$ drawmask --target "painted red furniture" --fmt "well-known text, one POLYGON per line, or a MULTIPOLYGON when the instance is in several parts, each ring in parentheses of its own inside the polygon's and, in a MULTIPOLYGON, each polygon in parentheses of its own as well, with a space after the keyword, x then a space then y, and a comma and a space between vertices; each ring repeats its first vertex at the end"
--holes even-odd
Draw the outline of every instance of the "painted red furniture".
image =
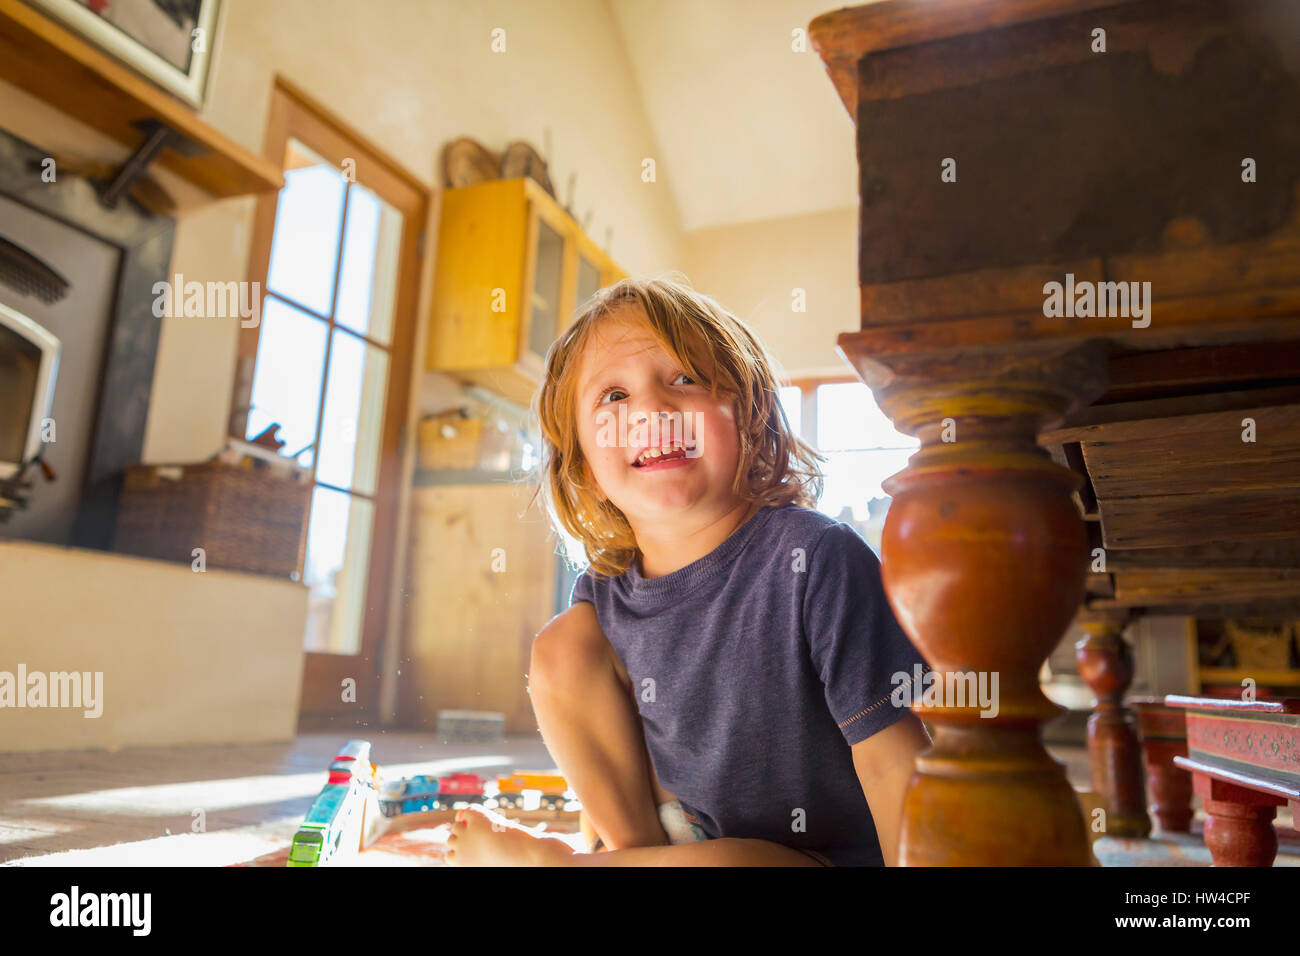
POLYGON ((1174 756, 1174 764, 1192 773, 1194 792, 1202 798, 1207 815, 1205 839, 1215 866, 1272 866, 1279 844, 1274 823, 1276 807, 1290 804, 1293 815, 1300 818, 1300 699, 1246 703, 1232 700, 1169 695, 1165 699, 1166 705, 1184 710, 1186 717, 1188 756, 1174 756))
POLYGON ((1150 811, 1159 822, 1160 828, 1167 832, 1189 832, 1193 815, 1191 774, 1174 763, 1175 757, 1188 757, 1185 711, 1166 705, 1163 697, 1137 697, 1128 701, 1138 713, 1138 729, 1151 802, 1150 811))

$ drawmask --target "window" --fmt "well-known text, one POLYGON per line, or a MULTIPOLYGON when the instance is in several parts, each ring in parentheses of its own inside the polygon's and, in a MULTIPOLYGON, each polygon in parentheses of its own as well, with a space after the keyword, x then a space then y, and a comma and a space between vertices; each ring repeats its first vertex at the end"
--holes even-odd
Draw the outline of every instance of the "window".
POLYGON ((308 588, 302 711, 318 716, 341 711, 339 688, 343 677, 356 678, 356 714, 376 704, 380 644, 386 634, 400 483, 400 433, 408 411, 418 272, 417 236, 424 220, 426 196, 417 183, 297 91, 277 79, 268 128, 268 152, 282 161, 286 183, 278 194, 260 199, 250 274, 264 277, 261 322, 240 337, 240 369, 231 424, 232 435, 249 440, 278 424, 283 454, 308 471, 312 487, 301 580, 308 588))
POLYGON ((897 432, 877 404, 869 388, 859 381, 823 382, 806 381, 780 389, 780 398, 793 430, 829 459, 821 465, 825 476, 822 496, 817 506, 823 513, 854 525, 879 554, 881 532, 889 500, 880 483, 904 468, 911 454, 919 447, 919 441, 897 432))
POLYGON ((293 137, 286 148, 286 183, 280 195, 270 253, 263 318, 244 437, 250 439, 278 422, 285 453, 312 472, 313 486, 303 580, 311 590, 305 650, 353 654, 360 648, 382 426, 387 393, 397 259, 403 216, 364 186, 353 182, 293 137))

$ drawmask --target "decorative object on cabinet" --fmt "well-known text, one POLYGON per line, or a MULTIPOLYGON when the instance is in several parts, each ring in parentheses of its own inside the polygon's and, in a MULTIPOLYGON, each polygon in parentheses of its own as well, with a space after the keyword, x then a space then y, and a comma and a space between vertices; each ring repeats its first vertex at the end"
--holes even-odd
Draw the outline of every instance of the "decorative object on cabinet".
POLYGON ((625 275, 541 186, 528 178, 517 178, 446 191, 443 198, 433 303, 426 359, 427 368, 472 381, 527 407, 540 383, 547 349, 572 319, 576 306, 625 275))
POLYGON ((463 137, 446 143, 441 153, 442 187, 448 189, 459 189, 500 178, 501 157, 472 138, 463 137))
POLYGON ((548 165, 545 159, 527 141, 516 141, 508 145, 502 159, 500 173, 500 178, 505 179, 528 177, 537 182, 552 198, 556 198, 554 188, 549 176, 548 165))

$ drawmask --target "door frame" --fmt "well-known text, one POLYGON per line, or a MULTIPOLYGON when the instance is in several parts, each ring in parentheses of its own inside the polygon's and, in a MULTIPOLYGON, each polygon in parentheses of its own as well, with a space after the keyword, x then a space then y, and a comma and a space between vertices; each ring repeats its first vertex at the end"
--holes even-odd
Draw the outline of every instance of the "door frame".
MULTIPOLYGON (((422 258, 420 249, 430 198, 428 188, 370 142, 285 78, 275 75, 262 154, 282 168, 289 138, 295 138, 340 170, 348 159, 355 161, 356 182, 364 185, 403 215, 390 347, 389 377, 382 430, 359 654, 305 652, 299 711, 299 730, 346 725, 350 716, 357 725, 375 725, 381 720, 380 691, 384 642, 389 639, 390 587, 396 563, 403 479, 403 457, 413 373, 413 346, 417 331, 422 258), (341 688, 346 677, 356 680, 356 703, 342 701, 341 688)), ((237 371, 231 398, 230 435, 243 440, 261 327, 241 328, 237 356, 237 371)), ((250 281, 259 281, 263 300, 267 294, 266 284, 280 192, 260 194, 256 206, 248 269, 250 281)))

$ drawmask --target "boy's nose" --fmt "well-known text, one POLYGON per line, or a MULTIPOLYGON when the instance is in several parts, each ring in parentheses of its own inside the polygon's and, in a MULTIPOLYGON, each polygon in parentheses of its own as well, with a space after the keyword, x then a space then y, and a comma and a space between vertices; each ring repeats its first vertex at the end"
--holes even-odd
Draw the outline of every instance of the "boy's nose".
POLYGON ((673 413, 666 411, 660 411, 655 413, 641 412, 637 423, 649 423, 656 413, 662 421, 671 418, 673 413))

